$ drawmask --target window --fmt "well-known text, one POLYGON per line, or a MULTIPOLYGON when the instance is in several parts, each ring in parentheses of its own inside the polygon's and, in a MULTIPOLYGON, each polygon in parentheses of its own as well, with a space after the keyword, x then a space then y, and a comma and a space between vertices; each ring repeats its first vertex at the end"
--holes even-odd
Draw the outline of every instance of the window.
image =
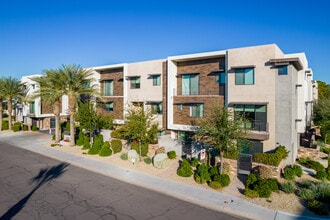
POLYGON ((139 89, 140 87, 140 77, 133 77, 129 79, 131 80, 130 87, 132 89, 139 89))
POLYGON ((203 117, 204 108, 204 104, 197 104, 190 106, 190 117, 203 117))
POLYGON ((244 127, 249 130, 251 130, 266 131, 267 127, 267 109, 266 105, 235 105, 234 108, 235 114, 237 114, 243 117, 246 121, 244 124, 244 127))
POLYGON ((288 74, 288 70, 287 66, 279 66, 278 69, 278 75, 287 75, 288 74))
POLYGON ((113 96, 113 80, 106 80, 104 81, 103 82, 103 94, 101 95, 106 96, 113 96))
POLYGON ((216 82, 219 84, 225 84, 226 82, 226 76, 225 72, 218 72, 216 76, 216 82))
POLYGON ((162 103, 161 102, 159 103, 152 103, 151 105, 151 109, 153 113, 158 114, 162 114, 162 103))
POLYGON ((177 107, 178 110, 181 111, 183 110, 183 105, 182 104, 178 104, 177 107))
POLYGON ((197 74, 184 74, 186 75, 182 75, 182 95, 198 95, 199 93, 199 75, 197 74))
POLYGON ((153 86, 160 86, 160 84, 161 80, 160 75, 154 75, 152 76, 153 82, 153 86))
POLYGON ((235 84, 238 85, 250 85, 254 84, 254 68, 246 68, 242 69, 236 69, 235 72, 235 84))
POLYGON ((35 104, 34 100, 31 104, 30 102, 30 114, 35 114, 35 104))
POLYGON ((114 108, 114 103, 112 102, 109 102, 105 103, 105 111, 108 112, 113 112, 114 108))

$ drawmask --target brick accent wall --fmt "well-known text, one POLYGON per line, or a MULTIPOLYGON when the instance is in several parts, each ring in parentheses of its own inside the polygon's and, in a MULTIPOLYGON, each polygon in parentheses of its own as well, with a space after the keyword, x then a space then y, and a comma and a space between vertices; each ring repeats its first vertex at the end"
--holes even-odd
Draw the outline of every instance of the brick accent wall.
POLYGON ((190 106, 192 106, 193 105, 188 102, 202 102, 204 105, 204 117, 209 114, 210 114, 214 105, 223 106, 224 106, 224 97, 222 96, 175 96, 174 99, 173 111, 174 115, 174 124, 190 125, 195 126, 197 125, 198 121, 201 118, 194 117, 190 117, 190 106), (175 103, 185 103, 183 104, 182 105, 182 110, 178 110, 178 104, 175 103))
POLYGON ((212 58, 214 59, 209 59, 189 61, 181 62, 177 63, 177 74, 178 72, 177 81, 177 94, 182 95, 182 74, 191 73, 199 73, 199 95, 221 95, 221 89, 219 84, 216 80, 216 75, 218 75, 214 72, 225 68, 225 58, 212 58))
POLYGON ((111 100, 114 104, 114 111, 112 112, 108 112, 103 109, 104 108, 98 107, 97 112, 99 114, 105 114, 110 115, 114 118, 112 119, 123 119, 123 110, 124 112, 123 105, 123 97, 107 97, 106 99, 105 97, 105 102, 110 102, 111 100))
MULTIPOLYGON (((101 80, 113 80, 113 95, 116 96, 123 96, 123 68, 115 68, 117 69, 113 69, 105 70, 100 72, 101 76, 101 80)), ((103 91, 103 86, 101 82, 101 95, 103 91)))
MULTIPOLYGON (((53 112, 52 102, 51 104, 50 102, 43 100, 41 100, 41 114, 52 114, 53 112)), ((61 110, 61 107, 60 108, 61 110)))

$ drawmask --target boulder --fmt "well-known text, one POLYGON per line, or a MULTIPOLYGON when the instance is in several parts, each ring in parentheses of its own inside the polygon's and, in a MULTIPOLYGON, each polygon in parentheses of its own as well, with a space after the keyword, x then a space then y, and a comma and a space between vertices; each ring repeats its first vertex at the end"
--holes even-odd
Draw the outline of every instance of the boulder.
POLYGON ((129 150, 128 153, 128 160, 134 164, 134 163, 138 161, 139 157, 138 153, 134 150, 129 150))
POLYGON ((168 157, 166 153, 160 153, 156 155, 153 158, 153 164, 155 168, 162 169, 166 168, 168 165, 168 157))

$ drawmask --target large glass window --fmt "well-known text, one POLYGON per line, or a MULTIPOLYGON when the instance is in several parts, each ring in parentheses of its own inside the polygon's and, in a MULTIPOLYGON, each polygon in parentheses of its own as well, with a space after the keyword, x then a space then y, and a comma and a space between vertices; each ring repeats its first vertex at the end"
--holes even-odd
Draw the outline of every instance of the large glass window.
POLYGON ((254 68, 244 68, 240 69, 236 69, 235 72, 235 84, 238 85, 250 85, 254 84, 254 68))
POLYGON ((152 76, 153 82, 153 86, 160 86, 161 80, 161 79, 160 75, 154 75, 152 76))
POLYGON ((131 81, 130 86, 131 89, 139 89, 140 87, 140 77, 133 77, 129 80, 131 81))
POLYGON ((226 84, 226 73, 224 72, 218 72, 216 76, 216 82, 219 84, 226 84))
POLYGON ((242 116, 246 121, 245 120, 244 126, 245 128, 251 130, 266 131, 267 127, 267 109, 266 105, 235 105, 234 110, 235 110, 235 114, 242 116))
POLYGON ((35 114, 35 103, 33 100, 30 104, 30 114, 35 114))
POLYGON ((199 93, 199 75, 197 74, 184 74, 186 75, 182 75, 182 95, 198 95, 199 93))
POLYGON ((191 106, 190 107, 190 117, 203 117, 204 109, 204 104, 195 104, 191 106))
POLYGON ((287 75, 288 74, 288 70, 287 66, 279 66, 278 69, 278 75, 287 75))
POLYGON ((101 95, 106 96, 113 96, 113 80, 106 80, 104 81, 103 82, 103 94, 101 95))

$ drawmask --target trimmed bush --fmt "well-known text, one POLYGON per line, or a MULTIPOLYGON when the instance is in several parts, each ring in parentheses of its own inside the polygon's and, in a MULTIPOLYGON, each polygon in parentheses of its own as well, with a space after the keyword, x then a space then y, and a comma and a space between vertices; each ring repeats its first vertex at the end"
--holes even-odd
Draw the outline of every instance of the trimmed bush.
POLYGON ((253 155, 253 161, 259 163, 265 164, 267 165, 278 166, 282 160, 286 158, 288 155, 289 151, 286 151, 285 147, 284 146, 280 146, 276 148, 274 153, 257 153, 253 155))
POLYGON ((259 197, 259 193, 257 191, 249 189, 250 188, 246 188, 244 192, 244 195, 251 198, 255 198, 259 197))
POLYGON ((194 157, 193 157, 190 162, 190 163, 192 167, 196 167, 199 163, 199 162, 198 158, 194 157))
POLYGON ((327 174, 326 170, 318 170, 315 176, 316 179, 322 180, 326 180, 328 178, 328 174, 327 174))
POLYGON ((112 149, 111 151, 109 142, 105 141, 107 142, 104 142, 102 147, 100 151, 99 150, 99 155, 103 157, 110 156, 112 155, 112 149))
POLYGON ((28 125, 24 124, 23 127, 23 131, 28 131, 29 128, 28 125))
POLYGON ((113 151, 114 154, 118 153, 122 151, 122 144, 121 140, 112 140, 111 143, 111 147, 113 151))
POLYGON ((79 131, 78 138, 76 141, 76 145, 78 146, 82 146, 84 144, 85 134, 84 136, 83 132, 79 131))
POLYGON ((16 132, 20 131, 22 127, 21 128, 21 123, 19 122, 18 122, 14 123, 14 125, 12 126, 12 130, 15 132, 16 132))
POLYGON ((122 160, 128 160, 128 154, 126 153, 122 153, 120 157, 122 160))
POLYGON ((7 120, 3 120, 2 123, 2 130, 8 130, 9 128, 9 122, 7 120))
POLYGON ((289 194, 293 193, 295 189, 293 184, 292 181, 287 181, 285 182, 280 185, 280 189, 284 192, 288 194, 289 194))
POLYGON ((211 180, 211 178, 208 171, 209 169, 209 168, 206 164, 202 163, 204 164, 199 164, 197 167, 196 174, 195 172, 194 178, 197 183, 205 183, 211 180))
POLYGON ((120 127, 122 128, 119 128, 115 130, 114 129, 111 133, 111 138, 125 139, 126 137, 125 138, 126 131, 124 127, 120 127))
POLYGON ((152 163, 152 159, 149 157, 147 157, 143 159, 146 164, 151 164, 152 163))
POLYGON ((103 135, 99 134, 98 134, 94 136, 94 139, 92 147, 89 149, 88 154, 93 155, 94 155, 98 154, 102 147, 104 142, 103 141, 103 135))
POLYGON ((188 177, 192 176, 193 172, 192 168, 189 163, 186 159, 183 159, 180 165, 180 166, 177 171, 177 175, 183 177, 188 177))
POLYGON ((169 151, 167 154, 169 159, 175 159, 176 157, 176 151, 169 151))
POLYGON ((221 174, 220 177, 220 181, 219 181, 222 187, 226 187, 229 186, 231 181, 229 175, 225 174, 221 174))
POLYGON ((38 131, 40 129, 38 127, 34 126, 32 126, 31 130, 34 131, 38 131))
POLYGON ((209 184, 210 187, 214 189, 217 189, 222 188, 222 184, 221 186, 220 182, 216 181, 210 181, 209 184))
POLYGON ((84 142, 82 149, 82 150, 86 150, 91 148, 91 146, 89 140, 85 139, 84 142))
POLYGON ((245 190, 248 194, 249 197, 255 196, 263 198, 269 198, 273 190, 274 191, 278 191, 278 184, 276 179, 264 179, 262 178, 258 175, 253 174, 249 174, 249 175, 246 182, 246 190, 245 190), (255 192, 251 192, 250 190, 254 191, 255 192))

